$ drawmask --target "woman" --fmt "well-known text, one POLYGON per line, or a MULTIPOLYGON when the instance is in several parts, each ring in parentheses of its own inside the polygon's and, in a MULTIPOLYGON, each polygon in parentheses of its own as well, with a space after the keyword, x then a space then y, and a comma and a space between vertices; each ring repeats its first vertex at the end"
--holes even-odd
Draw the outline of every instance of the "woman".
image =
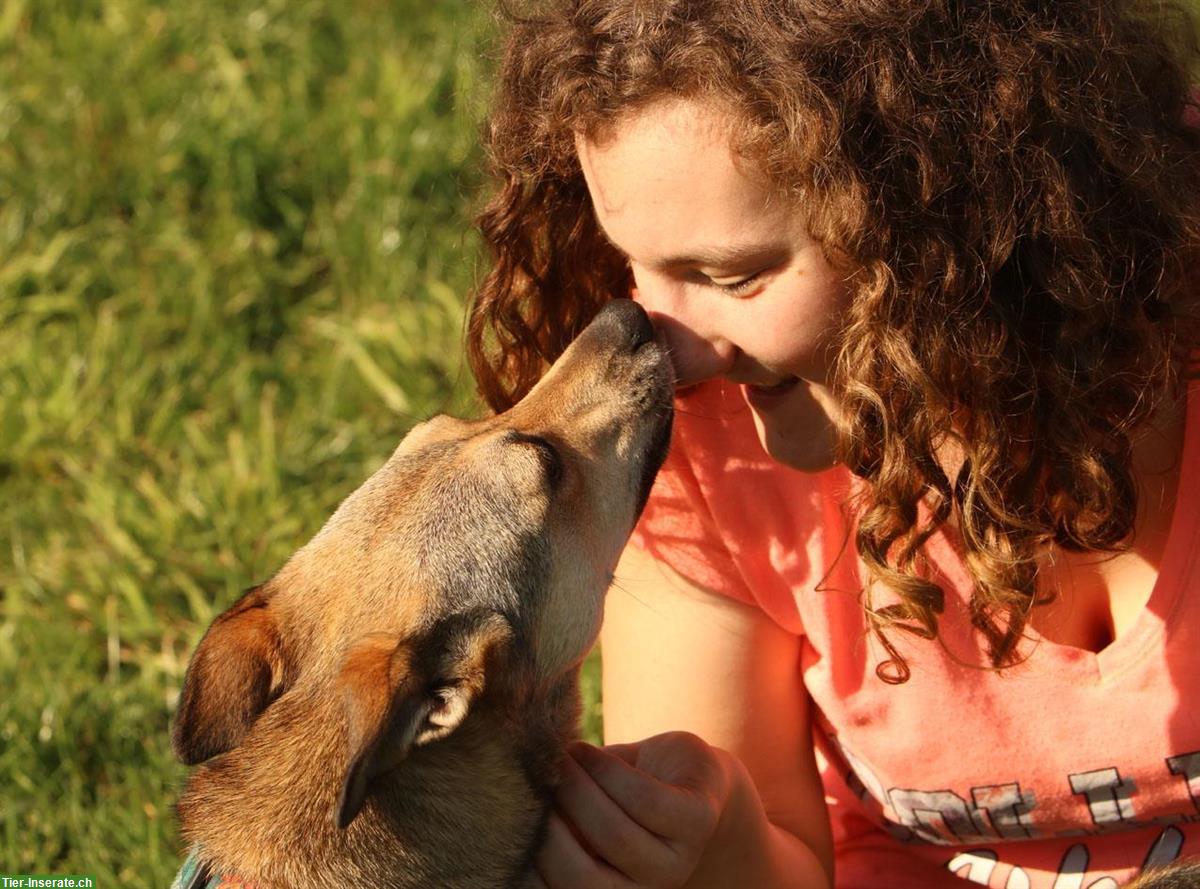
POLYGON ((537 869, 548 887, 1026 887, 1105 886, 1200 847, 1200 733, 1188 680, 1200 666, 1200 571, 1191 556, 1200 524, 1200 409, 1187 410, 1188 347, 1195 342, 1193 264, 1200 237, 1200 138, 1187 124, 1192 25, 1181 12, 1112 2, 951 0, 557 0, 514 15, 488 140, 499 186, 480 223, 496 260, 473 305, 468 345, 482 393, 497 410, 517 400, 605 299, 631 294, 644 305, 672 350, 680 387, 673 450, 618 573, 603 632, 605 748, 578 747, 568 764, 537 869))

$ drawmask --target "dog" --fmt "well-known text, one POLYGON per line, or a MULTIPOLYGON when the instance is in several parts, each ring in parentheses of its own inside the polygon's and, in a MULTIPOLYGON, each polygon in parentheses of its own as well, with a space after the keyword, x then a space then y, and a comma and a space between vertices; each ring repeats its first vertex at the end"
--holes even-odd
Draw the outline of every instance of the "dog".
POLYGON ((194 769, 177 806, 182 833, 193 851, 177 886, 239 885, 259 889, 327 889, 331 886, 464 889, 523 887, 530 877, 566 744, 578 734, 580 665, 598 634, 606 588, 669 445, 674 381, 670 361, 642 309, 627 299, 607 304, 533 389, 512 410, 474 422, 440 416, 413 429, 382 467, 344 501, 321 530, 268 581, 246 593, 210 625, 188 664, 171 737, 176 755, 194 769))

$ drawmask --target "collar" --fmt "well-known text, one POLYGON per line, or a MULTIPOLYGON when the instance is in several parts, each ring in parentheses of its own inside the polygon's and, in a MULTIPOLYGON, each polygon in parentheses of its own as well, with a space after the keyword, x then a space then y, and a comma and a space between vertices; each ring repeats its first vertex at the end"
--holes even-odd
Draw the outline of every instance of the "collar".
POLYGON ((192 849, 171 889, 259 889, 258 885, 227 872, 217 873, 213 871, 211 865, 201 859, 198 849, 192 849))

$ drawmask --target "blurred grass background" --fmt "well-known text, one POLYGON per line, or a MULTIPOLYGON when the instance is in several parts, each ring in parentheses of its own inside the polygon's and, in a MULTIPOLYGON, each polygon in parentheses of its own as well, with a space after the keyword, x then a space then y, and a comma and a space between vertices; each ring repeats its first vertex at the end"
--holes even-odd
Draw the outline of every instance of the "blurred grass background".
MULTIPOLYGON (((385 457, 412 423, 437 412, 477 413, 461 351, 463 301, 477 272, 479 249, 469 225, 481 188, 478 144, 494 25, 487 2, 397 0, 0 0, 0 625, 0 873, 88 873, 103 887, 166 887, 181 860, 172 808, 185 773, 169 752, 169 725, 189 651, 209 622, 245 588, 266 578, 385 457)), ((589 736, 598 739, 595 659, 588 668, 589 736)))

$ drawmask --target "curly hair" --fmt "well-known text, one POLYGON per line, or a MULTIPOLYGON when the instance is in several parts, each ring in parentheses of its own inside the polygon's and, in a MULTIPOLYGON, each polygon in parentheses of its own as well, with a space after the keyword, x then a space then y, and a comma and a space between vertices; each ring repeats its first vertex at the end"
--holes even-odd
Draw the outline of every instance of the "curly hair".
POLYGON ((876 672, 887 682, 903 682, 910 669, 888 634, 896 629, 935 639, 945 597, 921 557, 927 539, 954 517, 975 588, 968 607, 994 667, 1013 663, 1038 591, 1038 556, 1050 543, 1072 551, 1116 551, 1129 544, 1138 505, 1131 460, 1133 434, 1179 386, 1184 354, 1196 340, 1193 269, 1200 243, 1200 144, 1188 81, 1198 54, 1192 21, 1177 4, 1079 0, 547 0, 508 14, 509 30, 486 140, 497 189, 478 220, 494 261, 472 301, 467 346, 481 394, 495 410, 516 402, 606 300, 629 292, 630 271, 598 230, 575 151, 575 134, 593 137, 656 100, 674 97, 716 102, 736 116, 733 145, 799 206, 826 253, 854 270, 850 314, 838 343, 833 385, 840 402, 838 457, 865 482, 853 534, 871 578, 893 591, 895 602, 877 607, 870 583, 863 596, 871 628, 889 655, 876 672), (961 469, 950 479, 936 455, 951 441, 962 453, 961 469))

